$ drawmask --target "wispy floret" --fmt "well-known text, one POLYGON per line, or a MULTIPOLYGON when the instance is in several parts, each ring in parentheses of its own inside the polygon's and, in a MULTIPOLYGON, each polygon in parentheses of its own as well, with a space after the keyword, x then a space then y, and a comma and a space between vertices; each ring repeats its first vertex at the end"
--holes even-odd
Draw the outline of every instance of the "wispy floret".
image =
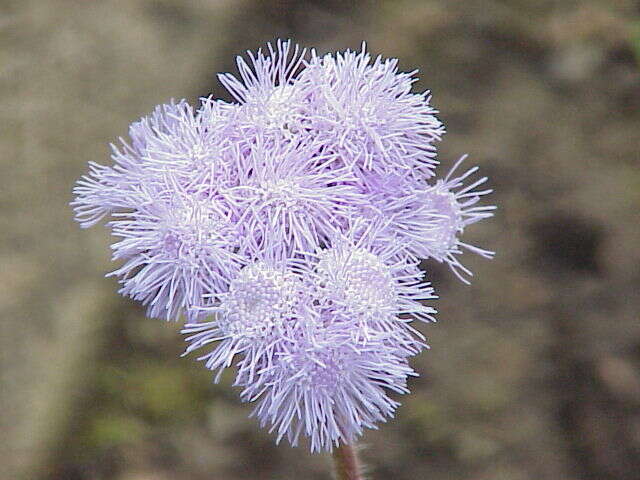
POLYGON ((392 417, 399 403, 388 396, 388 392, 407 393, 406 382, 408 377, 416 373, 408 366, 406 356, 384 338, 376 339, 372 336, 366 341, 354 339, 346 328, 349 324, 332 323, 327 326, 320 320, 315 328, 288 346, 279 357, 279 361, 263 372, 259 381, 244 383, 243 399, 258 402, 253 414, 259 419, 262 426, 266 426, 277 435, 277 441, 285 438, 295 447, 301 435, 309 438, 311 451, 329 450, 341 443, 351 443, 361 434, 364 428, 377 428, 376 424, 392 417))
POLYGON ((310 302, 310 298, 300 278, 291 271, 283 261, 271 259, 260 259, 240 270, 231 282, 227 292, 218 296, 220 302, 208 311, 215 317, 209 322, 187 324, 183 330, 187 335, 188 347, 185 353, 204 347, 215 342, 213 350, 200 357, 209 369, 218 371, 218 379, 224 368, 232 365, 234 359, 238 354, 243 356, 240 376, 244 376, 253 379, 259 370, 270 367, 276 357, 282 350, 282 343, 295 335, 295 331, 299 326, 301 316, 305 316, 310 302))
POLYGON ((416 93, 411 92, 415 72, 398 72, 397 59, 382 60, 380 56, 373 60, 363 44, 361 52, 348 51, 319 57, 314 55, 299 81, 307 83, 312 105, 308 121, 310 130, 325 146, 341 156, 346 163, 358 165, 367 170, 389 173, 400 171, 404 174, 408 171, 416 168, 420 169, 428 176, 432 175, 436 163, 434 142, 439 141, 445 130, 435 115, 437 111, 430 105, 430 92, 416 93))
POLYGON ((329 247, 319 248, 315 254, 308 254, 304 260, 297 260, 296 265, 300 274, 314 285, 320 308, 324 311, 350 318, 359 329, 352 329, 352 335, 366 337, 369 331, 388 331, 395 334, 403 329, 396 330, 396 324, 401 323, 414 334, 421 335, 407 325, 413 320, 432 321, 436 311, 424 303, 435 298, 433 290, 424 279, 424 274, 404 251, 402 241, 385 238, 391 241, 379 242, 381 226, 370 226, 363 232, 357 228, 361 222, 357 222, 347 234, 332 238, 329 247))
POLYGON ((131 146, 124 141, 122 150, 114 147, 114 158, 119 168, 126 170, 129 178, 132 172, 136 172, 146 180, 160 182, 177 181, 179 185, 187 188, 192 185, 211 183, 212 179, 218 179, 222 175, 215 175, 212 169, 222 167, 221 154, 226 135, 225 126, 234 107, 220 103, 205 102, 202 110, 204 114, 197 114, 185 100, 175 104, 170 104, 157 107, 153 114, 130 126, 131 146))
POLYGON ((294 144, 278 140, 268 141, 260 136, 250 150, 239 162, 239 186, 232 191, 232 197, 244 210, 241 222, 247 232, 251 233, 261 246, 283 245, 289 252, 311 250, 325 241, 330 233, 344 225, 351 216, 360 199, 359 193, 353 185, 355 178, 347 167, 331 168, 336 161, 335 155, 318 153, 316 144, 294 144))
POLYGON ((157 106, 152 114, 131 125, 129 131, 131 142, 121 139, 121 146, 112 145, 114 166, 110 167, 91 162, 89 175, 82 178, 74 189, 76 217, 83 227, 92 226, 110 214, 126 211, 134 211, 146 200, 146 196, 169 198, 175 188, 210 197, 220 186, 227 186, 232 180, 234 166, 225 160, 224 154, 228 135, 227 126, 234 107, 218 102, 206 101, 197 115, 186 101, 157 106))
POLYGON ((237 254, 242 242, 236 224, 238 213, 226 199, 224 193, 237 182, 236 164, 229 162, 231 146, 225 144, 227 123, 234 107, 220 103, 205 102, 200 112, 196 112, 188 103, 183 101, 157 107, 153 113, 130 126, 130 144, 121 139, 122 147, 113 146, 115 165, 111 167, 92 164, 89 175, 80 180, 74 192, 77 196, 73 203, 77 217, 83 226, 91 226, 110 214, 115 220, 110 223, 114 236, 122 239, 113 245, 114 259, 124 260, 124 264, 111 274, 119 277, 122 285, 120 292, 142 302, 149 316, 171 319, 185 313, 191 317, 198 316, 198 308, 208 305, 214 300, 204 298, 226 290, 231 273, 245 260, 237 254))
POLYGON ((421 192, 416 192, 416 197, 424 207, 418 214, 432 218, 416 228, 409 234, 415 238, 412 247, 412 253, 419 258, 432 258, 440 262, 446 262, 457 276, 465 283, 469 283, 467 277, 474 274, 457 259, 465 249, 487 258, 493 258, 494 252, 477 247, 464 242, 460 239, 466 227, 483 219, 492 217, 496 207, 478 205, 482 197, 492 192, 492 189, 476 190, 488 180, 486 176, 465 185, 465 181, 479 169, 475 167, 456 177, 456 171, 467 156, 462 156, 443 179, 438 179, 434 185, 421 192))
POLYGON ((293 136, 300 131, 305 120, 305 108, 308 92, 297 85, 297 77, 302 69, 306 51, 288 41, 279 40, 274 47, 269 43, 266 54, 260 49, 254 54, 248 51, 249 63, 242 57, 237 57, 238 78, 229 73, 219 74, 219 80, 239 103, 239 127, 249 135, 256 131, 266 131, 282 133, 288 136, 293 136))
POLYGON ((446 262, 457 276, 465 283, 469 283, 467 277, 472 276, 472 272, 463 265, 457 257, 466 249, 487 258, 492 258, 493 252, 470 245, 461 240, 465 227, 492 216, 496 206, 478 205, 484 195, 491 193, 491 189, 477 190, 488 178, 483 177, 465 186, 464 182, 477 171, 477 166, 456 177, 456 171, 467 156, 463 156, 452 168, 444 179, 438 179, 432 184, 411 175, 406 176, 368 172, 359 172, 360 189, 365 199, 358 207, 362 216, 372 222, 386 221, 386 226, 381 236, 403 239, 403 251, 417 259, 434 259, 440 262, 446 262))
POLYGON ((80 223, 82 228, 88 228, 95 225, 110 215, 114 212, 132 210, 134 206, 143 202, 148 197, 137 181, 131 180, 119 168, 101 165, 95 162, 89 162, 89 174, 79 179, 73 190, 76 199, 70 204, 74 207, 76 220, 80 223))
POLYGON ((126 263, 110 274, 117 276, 122 284, 121 293, 140 301, 147 306, 147 314, 152 317, 174 319, 185 313, 191 318, 202 317, 204 308, 214 304, 218 293, 227 291, 230 280, 246 259, 235 252, 242 249, 243 243, 228 207, 210 200, 198 199, 177 192, 173 199, 163 201, 150 198, 147 205, 141 205, 134 213, 123 214, 123 218, 110 222, 114 236, 122 238, 112 246, 115 260, 123 259, 126 263))

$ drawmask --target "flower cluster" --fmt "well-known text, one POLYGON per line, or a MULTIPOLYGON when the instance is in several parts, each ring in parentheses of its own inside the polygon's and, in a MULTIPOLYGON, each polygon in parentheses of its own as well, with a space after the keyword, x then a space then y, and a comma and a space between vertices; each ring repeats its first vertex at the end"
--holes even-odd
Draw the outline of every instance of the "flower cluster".
POLYGON ((200 360, 219 377, 222 370, 235 365, 242 399, 256 404, 254 414, 264 426, 295 445, 301 436, 308 437, 313 452, 353 441, 364 430, 393 415, 398 404, 389 394, 407 392, 407 378, 415 374, 408 360, 427 346, 412 320, 432 321, 435 310, 424 303, 436 297, 418 265, 425 258, 447 263, 464 282, 471 273, 458 260, 463 248, 490 258, 492 253, 460 241, 465 226, 492 215, 492 207, 476 205, 489 190, 477 190, 486 179, 466 182, 476 169, 457 175, 458 164, 443 179, 433 179, 437 165, 435 144, 445 132, 427 93, 412 93, 416 73, 399 73, 396 60, 372 59, 365 49, 321 56, 283 41, 238 61, 239 78, 226 73, 219 78, 236 100, 235 104, 205 97, 197 110, 184 101, 161 106, 129 128, 130 142, 113 147, 113 167, 90 163, 90 172, 76 184, 74 206, 80 224, 87 228, 107 217, 114 237, 113 256, 122 265, 112 273, 122 283, 120 292, 145 304, 149 316, 170 319, 186 318, 187 352, 201 351, 200 360))

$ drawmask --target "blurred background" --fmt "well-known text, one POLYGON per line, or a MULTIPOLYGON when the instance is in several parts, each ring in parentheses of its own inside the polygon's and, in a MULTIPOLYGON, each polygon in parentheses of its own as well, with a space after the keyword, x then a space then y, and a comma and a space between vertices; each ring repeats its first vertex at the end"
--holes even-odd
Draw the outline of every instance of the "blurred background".
POLYGON ((399 59, 403 70, 420 69, 419 90, 429 88, 449 132, 439 147, 443 171, 466 152, 489 178, 499 210, 495 219, 470 227, 465 240, 498 252, 495 261, 465 258, 476 274, 474 285, 466 287, 441 265, 425 266, 441 296, 439 323, 423 328, 433 347, 413 362, 420 373, 393 422, 365 434, 363 454, 372 479, 577 480, 639 479, 640 467, 640 2, 628 0, 401 0, 393 1, 199 0, 0 0, 0 478, 11 480, 144 480, 329 479, 329 457, 286 446, 276 447, 271 437, 257 426, 226 377, 216 386, 200 363, 179 357, 184 347, 178 325, 145 318, 141 307, 116 295, 116 280, 101 277, 110 269, 108 232, 101 227, 81 232, 68 206, 74 182, 87 171, 86 161, 110 163, 108 143, 127 133, 128 124, 171 98, 195 100, 210 93, 227 98, 214 73, 234 70, 234 56, 280 36, 324 52, 357 47, 366 39, 372 52, 399 59))

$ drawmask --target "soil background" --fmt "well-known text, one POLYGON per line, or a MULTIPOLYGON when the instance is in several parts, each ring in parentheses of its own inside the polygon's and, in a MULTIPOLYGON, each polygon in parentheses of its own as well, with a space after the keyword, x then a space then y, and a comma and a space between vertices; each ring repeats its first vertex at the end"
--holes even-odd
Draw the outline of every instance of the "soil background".
POLYGON ((439 293, 439 323, 424 327, 432 348, 413 362, 419 373, 395 420, 365 434, 362 451, 371 479, 418 480, 640 480, 640 3, 628 0, 274 1, 242 0, 0 0, 0 478, 10 480, 152 480, 329 479, 329 457, 275 444, 267 432, 258 428, 227 376, 216 386, 202 364, 180 357, 184 345, 177 324, 146 319, 140 306, 116 295, 116 280, 101 277, 110 270, 108 233, 103 227, 82 231, 73 220, 69 204, 73 183, 87 170, 86 161, 109 162, 109 143, 126 134, 128 124, 171 98, 193 101, 210 93, 227 98, 214 74, 235 69, 233 56, 278 38, 289 38, 321 52, 358 48, 364 39, 373 53, 399 58, 402 70, 420 69, 419 90, 430 89, 448 132, 439 148, 443 171, 465 152, 489 178, 498 215, 467 230, 465 240, 498 252, 493 262, 464 255, 476 278, 466 287, 441 265, 424 264, 439 293))

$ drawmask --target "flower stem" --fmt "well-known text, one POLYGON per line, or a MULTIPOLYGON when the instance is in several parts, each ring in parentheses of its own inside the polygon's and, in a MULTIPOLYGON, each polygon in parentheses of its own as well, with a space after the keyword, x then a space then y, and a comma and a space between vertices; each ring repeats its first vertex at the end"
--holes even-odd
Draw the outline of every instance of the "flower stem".
POLYGON ((361 468, 357 453, 353 445, 345 445, 343 444, 333 450, 333 457, 336 479, 337 480, 363 480, 361 473, 361 468))

